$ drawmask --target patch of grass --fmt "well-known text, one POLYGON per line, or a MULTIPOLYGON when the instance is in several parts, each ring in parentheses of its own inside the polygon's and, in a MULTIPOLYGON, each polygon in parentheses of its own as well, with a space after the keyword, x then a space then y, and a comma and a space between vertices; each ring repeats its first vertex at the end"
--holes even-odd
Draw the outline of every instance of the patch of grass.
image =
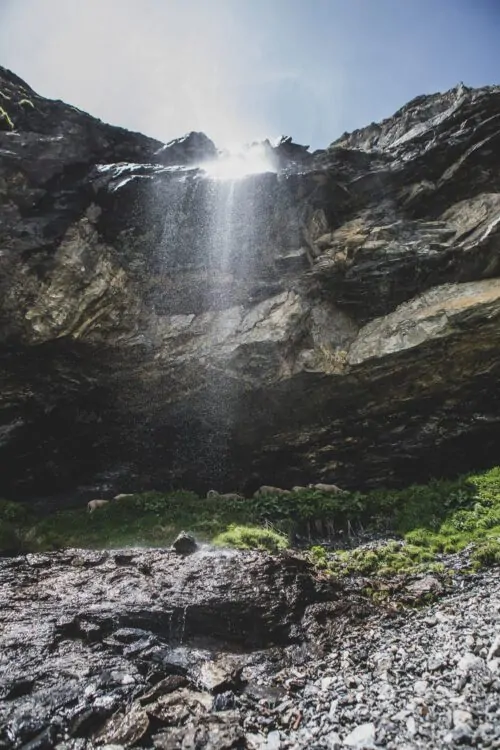
POLYGON ((320 569, 324 569, 328 567, 328 557, 326 549, 320 545, 314 545, 308 552, 308 557, 310 561, 316 568, 320 569))
MULTIPOLYGON (((19 548, 37 551, 67 546, 106 547, 136 545, 166 546, 171 543, 180 529, 187 529, 203 541, 216 538, 233 526, 262 528, 271 525, 281 535, 297 533, 313 541, 361 530, 387 533, 401 537, 401 543, 390 543, 375 550, 363 548, 338 554, 334 566, 335 572, 346 571, 361 574, 384 573, 388 571, 411 572, 439 564, 439 554, 458 552, 471 543, 487 550, 500 538, 500 467, 488 472, 470 475, 453 481, 433 481, 426 485, 416 485, 402 490, 376 491, 365 494, 357 493, 330 494, 313 489, 304 489, 285 496, 265 496, 249 499, 215 496, 205 499, 186 491, 140 493, 108 504, 89 514, 86 508, 64 511, 41 518, 35 517, 22 505, 0 501, 0 549, 6 549, 16 538, 19 548)), ((318 544, 309 554, 319 568, 327 566, 326 554, 318 544)), ((496 564, 496 555, 484 552, 478 556, 475 564, 496 564)))
POLYGON ((435 556, 432 552, 413 545, 401 542, 392 541, 373 548, 362 547, 352 550, 333 553, 327 565, 329 571, 338 576, 346 575, 385 576, 403 573, 407 574, 420 572, 428 569, 429 565, 435 562, 435 556))
POLYGON ((500 532, 497 540, 492 539, 481 543, 474 549, 472 556, 472 560, 475 568, 487 567, 491 567, 496 565, 500 565, 500 532))
POLYGON ((238 549, 258 549, 276 553, 289 548, 289 543, 286 536, 278 532, 268 528, 245 526, 231 525, 228 530, 215 537, 213 541, 214 545, 222 547, 230 547, 238 549))
POLYGON ((414 486, 402 491, 378 491, 366 496, 367 502, 362 501, 362 513, 372 512, 372 528, 380 528, 381 521, 391 530, 400 534, 402 542, 392 542, 373 548, 360 548, 333 554, 325 564, 326 551, 322 557, 317 548, 311 558, 337 575, 391 575, 399 573, 442 572, 445 566, 439 560, 440 555, 457 553, 472 545, 471 559, 475 569, 500 564, 500 468, 496 467, 488 472, 470 475, 452 482, 434 481, 424 486, 414 486))

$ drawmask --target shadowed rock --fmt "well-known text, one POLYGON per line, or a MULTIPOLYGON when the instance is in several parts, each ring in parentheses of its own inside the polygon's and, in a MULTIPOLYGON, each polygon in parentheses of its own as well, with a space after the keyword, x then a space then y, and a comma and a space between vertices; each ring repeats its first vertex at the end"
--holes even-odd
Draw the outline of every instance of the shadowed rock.
POLYGON ((180 555, 188 555, 192 554, 197 551, 198 547, 194 535, 182 531, 173 542, 172 546, 176 553, 180 555))
POLYGON ((2 187, 0 261, 0 451, 4 497, 61 494, 61 506, 76 485, 111 494, 149 487, 187 486, 204 494, 212 486, 224 493, 237 487, 250 496, 263 483, 283 487, 319 482, 354 489, 411 483, 496 463, 500 417, 499 361, 500 329, 500 184, 499 86, 476 89, 459 86, 443 94, 415 98, 387 120, 344 136, 325 150, 312 155, 286 137, 278 147, 285 169, 231 182, 211 179, 193 164, 214 154, 214 144, 198 132, 165 145, 105 124, 68 105, 43 99, 12 73, 1 68, 0 89, 14 129, 0 130, 0 179, 2 187))

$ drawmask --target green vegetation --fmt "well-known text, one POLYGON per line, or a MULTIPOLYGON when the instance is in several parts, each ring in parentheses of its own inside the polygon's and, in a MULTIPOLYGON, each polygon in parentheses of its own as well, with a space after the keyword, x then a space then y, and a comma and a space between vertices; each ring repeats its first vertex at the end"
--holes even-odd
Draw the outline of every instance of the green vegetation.
POLYGON ((14 130, 14 124, 12 120, 7 112, 4 108, 0 106, 0 130, 14 130))
POLYGON ((258 527, 231 525, 226 532, 220 534, 214 538, 213 542, 216 546, 227 547, 231 547, 239 549, 258 549, 265 550, 276 553, 289 547, 288 539, 285 535, 271 529, 258 527))
POLYGON ((351 551, 342 551, 332 555, 322 567, 339 576, 344 575, 382 576, 406 573, 416 573, 424 571, 441 572, 445 570, 442 563, 437 562, 435 554, 418 546, 396 541, 392 541, 373 548, 361 547, 351 551))
POLYGON ((71 546, 96 547, 113 547, 135 545, 165 546, 170 544, 181 528, 188 529, 200 539, 242 548, 284 549, 295 533, 309 542, 335 536, 338 540, 367 530, 399 538, 376 548, 360 547, 351 551, 329 553, 317 544, 307 553, 317 567, 337 574, 383 575, 442 569, 441 555, 460 551, 472 544, 470 565, 477 567, 500 564, 500 467, 484 473, 470 475, 453 481, 435 480, 426 485, 416 485, 403 490, 374 491, 366 494, 356 493, 333 494, 307 489, 284 496, 265 496, 251 499, 227 498, 216 496, 205 499, 186 491, 143 493, 113 501, 89 514, 86 508, 68 510, 41 517, 23 505, 0 500, 0 549, 6 551, 48 550, 71 546))
POLYGON ((393 541, 374 548, 362 547, 349 551, 343 551, 327 556, 326 551, 321 554, 316 546, 310 552, 310 559, 321 568, 326 568, 334 574, 389 575, 400 573, 416 573, 425 570, 439 572, 445 568, 439 560, 440 555, 457 553, 472 545, 471 560, 473 569, 500 564, 500 467, 484 473, 471 475, 453 482, 432 482, 428 485, 411 487, 404 491, 375 492, 368 495, 373 513, 371 527, 377 529, 385 526, 400 536, 402 541, 393 541))

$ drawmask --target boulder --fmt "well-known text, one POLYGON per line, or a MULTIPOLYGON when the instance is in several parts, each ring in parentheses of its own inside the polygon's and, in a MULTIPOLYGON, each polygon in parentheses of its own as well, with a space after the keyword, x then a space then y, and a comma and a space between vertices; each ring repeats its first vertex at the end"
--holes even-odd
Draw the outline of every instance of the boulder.
POLYGON ((192 554, 198 550, 198 545, 195 538, 192 534, 182 531, 173 542, 172 546, 176 553, 180 555, 188 555, 192 554))

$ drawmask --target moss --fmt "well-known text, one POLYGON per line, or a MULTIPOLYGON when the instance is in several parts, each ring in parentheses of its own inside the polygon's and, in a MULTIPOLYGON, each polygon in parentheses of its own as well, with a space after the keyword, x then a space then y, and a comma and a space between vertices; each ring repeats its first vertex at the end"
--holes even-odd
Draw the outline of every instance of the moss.
POLYGON ((323 569, 327 567, 328 563, 328 558, 327 553, 325 548, 319 545, 311 547, 308 553, 308 557, 310 561, 313 565, 319 569, 323 569))
POLYGON ((14 130, 14 124, 6 110, 0 106, 0 130, 14 130))
POLYGON ((289 545, 287 537, 272 529, 246 526, 231 525, 227 531, 214 538, 213 542, 216 546, 227 547, 231 547, 239 549, 257 549, 266 550, 272 552, 278 552, 286 549, 289 545))

